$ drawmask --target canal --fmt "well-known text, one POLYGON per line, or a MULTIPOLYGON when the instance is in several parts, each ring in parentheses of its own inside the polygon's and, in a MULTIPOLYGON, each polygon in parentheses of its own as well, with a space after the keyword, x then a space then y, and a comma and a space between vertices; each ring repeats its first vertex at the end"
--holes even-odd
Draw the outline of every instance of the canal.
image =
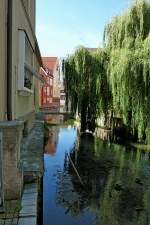
POLYGON ((88 134, 80 136, 76 127, 66 126, 49 126, 49 137, 45 147, 44 161, 45 173, 44 171, 43 192, 43 225, 150 225, 150 154, 148 151, 140 150, 134 147, 117 144, 113 144, 105 140, 92 136, 88 134))

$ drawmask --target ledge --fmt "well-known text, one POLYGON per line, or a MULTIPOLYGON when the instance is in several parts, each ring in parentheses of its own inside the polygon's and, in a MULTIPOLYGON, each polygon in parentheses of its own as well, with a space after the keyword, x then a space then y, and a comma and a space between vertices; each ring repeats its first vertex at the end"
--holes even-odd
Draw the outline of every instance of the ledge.
POLYGON ((19 90, 18 91, 19 95, 22 96, 29 96, 33 95, 33 90, 27 89, 29 88, 24 87, 23 89, 19 90))
POLYGON ((35 121, 34 127, 32 128, 27 137, 24 138, 21 143, 21 161, 20 161, 24 174, 33 177, 39 177, 39 175, 43 173, 43 155, 44 137, 44 121, 40 120, 39 121, 35 121))
POLYGON ((6 128, 15 127, 19 127, 24 126, 24 122, 22 121, 17 120, 13 120, 11 121, 1 121, 0 124, 0 128, 6 128))

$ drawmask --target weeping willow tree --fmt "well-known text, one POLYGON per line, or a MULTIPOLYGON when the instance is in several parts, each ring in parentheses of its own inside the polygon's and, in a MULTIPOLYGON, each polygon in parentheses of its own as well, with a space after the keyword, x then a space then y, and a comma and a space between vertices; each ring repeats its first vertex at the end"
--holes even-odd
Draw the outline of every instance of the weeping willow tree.
POLYGON ((70 99, 72 104, 71 108, 74 113, 78 107, 81 116, 81 124, 82 130, 85 130, 88 126, 93 132, 95 128, 95 118, 104 114, 106 118, 111 115, 123 118, 124 123, 131 132, 141 140, 145 140, 150 143, 150 60, 150 4, 145 0, 136 0, 132 6, 124 13, 120 16, 116 16, 106 27, 104 33, 104 50, 100 49, 94 53, 89 52, 86 48, 78 48, 75 53, 66 59, 65 64, 65 72, 67 100, 70 99))
POLYGON ((71 110, 75 113, 78 107, 78 110, 81 115, 81 130, 84 131, 88 128, 89 130, 94 131, 95 129, 95 122, 98 115, 103 114, 107 114, 109 106, 108 102, 111 98, 111 94, 109 90, 107 79, 107 69, 108 57, 105 51, 100 49, 93 53, 89 51, 85 47, 81 47, 76 50, 74 54, 68 57, 65 61, 64 67, 67 101, 67 103, 70 98, 71 102, 71 110))
POLYGON ((65 84, 66 100, 66 106, 68 111, 68 105, 70 100, 71 104, 71 110, 74 114, 76 111, 76 110, 78 102, 77 95, 78 91, 77 89, 78 79, 78 75, 75 69, 75 65, 74 58, 72 55, 65 60, 64 64, 65 84))
POLYGON ((107 72, 108 65, 109 61, 109 56, 106 50, 103 49, 99 50, 93 54, 95 61, 96 62, 94 66, 96 75, 96 89, 97 97, 96 101, 97 117, 105 116, 105 123, 107 123, 107 117, 111 115, 110 113, 113 109, 112 108, 112 96, 110 86, 108 81, 107 72))
POLYGON ((123 15, 115 17, 111 22, 106 26, 104 34, 104 42, 110 56, 110 59, 107 70, 108 74, 108 78, 113 98, 113 106, 114 114, 118 115, 122 117, 125 124, 132 130, 133 134, 137 133, 139 139, 145 139, 150 143, 150 5, 147 1, 143 0, 137 0, 123 15))

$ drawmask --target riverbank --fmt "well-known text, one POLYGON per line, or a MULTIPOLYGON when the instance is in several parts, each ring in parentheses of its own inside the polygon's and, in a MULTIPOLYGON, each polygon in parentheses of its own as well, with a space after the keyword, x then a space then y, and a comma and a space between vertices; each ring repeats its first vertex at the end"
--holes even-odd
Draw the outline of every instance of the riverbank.
MULTIPOLYGON (((111 128, 102 126, 96 126, 95 132, 94 133, 90 132, 87 130, 84 132, 82 133, 91 133, 95 136, 100 138, 103 140, 109 141, 113 143, 117 143, 131 146, 139 149, 142 150, 150 151, 150 145, 138 142, 134 142, 132 137, 127 135, 121 135, 123 134, 119 132, 119 128, 118 127, 117 132, 113 131, 111 128)), ((70 113, 56 113, 50 112, 52 113, 45 113, 45 124, 49 126, 57 125, 58 126, 75 126, 79 128, 80 131, 80 122, 79 118, 77 119, 75 119, 73 115, 70 113)))

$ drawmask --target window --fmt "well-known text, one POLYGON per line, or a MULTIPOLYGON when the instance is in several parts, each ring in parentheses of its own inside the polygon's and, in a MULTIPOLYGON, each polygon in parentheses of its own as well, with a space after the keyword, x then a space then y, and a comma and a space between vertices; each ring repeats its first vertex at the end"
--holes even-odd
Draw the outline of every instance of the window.
POLYGON ((34 69, 33 66, 33 51, 30 43, 27 36, 24 31, 20 30, 19 33, 19 55, 18 72, 18 89, 21 91, 25 91, 32 92, 33 82, 34 69))
POLYGON ((43 98, 43 104, 46 104, 46 98, 43 98))
POLYGON ((24 87, 30 89, 32 88, 32 81, 33 77, 32 79, 32 73, 29 69, 25 67, 24 81, 24 87))
POLYGON ((51 97, 53 95, 53 91, 51 87, 51 97))
POLYGON ((33 51, 31 46, 28 40, 27 35, 25 38, 25 62, 29 65, 33 66, 33 51))
POLYGON ((47 96, 51 95, 50 94, 50 87, 47 87, 47 96))
POLYGON ((52 83, 52 79, 50 77, 50 86, 54 85, 52 83))
POLYGON ((51 69, 49 69, 49 75, 53 75, 53 70, 51 69))
POLYGON ((29 88, 27 89, 31 89, 32 88, 33 78, 33 74, 32 72, 27 65, 31 66, 32 68, 33 66, 33 51, 29 42, 26 36, 25 38, 25 62, 26 64, 24 70, 25 70, 24 73, 24 87, 29 88))
POLYGON ((61 95, 60 98, 60 100, 65 100, 65 96, 63 95, 61 95))
POLYGON ((52 99, 51 97, 49 103, 52 103, 52 99))

